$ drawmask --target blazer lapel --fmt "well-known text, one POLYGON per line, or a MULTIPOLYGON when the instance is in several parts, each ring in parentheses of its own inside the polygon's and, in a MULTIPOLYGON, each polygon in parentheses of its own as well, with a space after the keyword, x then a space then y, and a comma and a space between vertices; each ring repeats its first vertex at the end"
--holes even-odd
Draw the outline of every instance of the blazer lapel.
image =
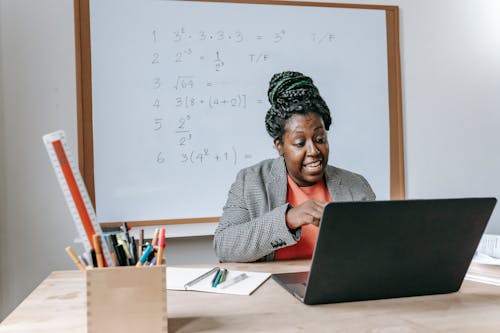
POLYGON ((353 197, 351 192, 348 187, 345 186, 342 182, 342 180, 334 167, 328 166, 325 175, 325 181, 328 189, 332 197, 334 202, 337 201, 352 201, 353 197))
MULTIPOLYGON (((286 203, 287 189, 287 174, 284 160, 281 156, 274 160, 271 168, 269 181, 266 184, 267 193, 269 193, 268 200, 269 211, 286 203)), ((341 179, 337 172, 335 167, 328 166, 325 173, 325 181, 328 189, 334 201, 352 201, 353 197, 351 192, 348 187, 343 184, 341 179)))
POLYGON ((269 210, 271 210, 282 205, 286 204, 287 188, 287 184, 286 169, 283 157, 280 156, 279 158, 275 159, 271 167, 270 176, 269 182, 266 183, 266 187, 268 195, 268 200, 269 210))

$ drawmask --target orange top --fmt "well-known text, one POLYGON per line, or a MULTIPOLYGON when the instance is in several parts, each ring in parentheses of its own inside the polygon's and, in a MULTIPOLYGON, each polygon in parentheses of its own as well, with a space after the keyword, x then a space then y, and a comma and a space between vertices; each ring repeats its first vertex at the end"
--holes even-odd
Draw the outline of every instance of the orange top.
MULTIPOLYGON (((275 256, 275 260, 302 259, 308 259, 312 257, 318 233, 318 227, 310 224, 302 226, 301 237, 298 242, 294 245, 282 248, 276 251, 275 256)), ((312 186, 306 187, 300 187, 288 176, 287 202, 291 204, 294 207, 299 205, 308 200, 316 200, 324 203, 334 201, 323 181, 319 182, 312 186)))

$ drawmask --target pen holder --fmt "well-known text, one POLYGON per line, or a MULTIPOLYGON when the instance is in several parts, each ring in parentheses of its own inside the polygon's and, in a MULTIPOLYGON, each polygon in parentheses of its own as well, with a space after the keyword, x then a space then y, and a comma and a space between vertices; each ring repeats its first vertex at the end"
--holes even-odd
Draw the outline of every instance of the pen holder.
POLYGON ((166 280, 166 271, 165 266, 155 266, 151 267, 124 267, 92 269, 86 271, 87 306, 87 333, 108 332, 168 332, 166 280))

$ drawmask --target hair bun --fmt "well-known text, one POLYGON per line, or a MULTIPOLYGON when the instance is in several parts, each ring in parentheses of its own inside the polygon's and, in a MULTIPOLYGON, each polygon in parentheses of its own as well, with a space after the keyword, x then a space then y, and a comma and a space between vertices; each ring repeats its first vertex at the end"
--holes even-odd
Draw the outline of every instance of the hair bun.
POLYGON ((331 124, 331 117, 329 109, 311 78, 299 72, 289 71, 285 71, 273 75, 269 83, 268 98, 271 106, 265 116, 266 130, 273 139, 281 138, 285 127, 286 120, 294 114, 299 114, 316 113, 322 117, 326 131, 331 124))
POLYGON ((269 85, 268 94, 268 99, 271 105, 275 106, 279 97, 284 93, 288 91, 295 90, 301 88, 307 90, 313 90, 315 94, 319 94, 317 88, 315 87, 311 78, 299 72, 289 71, 285 71, 280 73, 274 74, 270 81, 269 85))

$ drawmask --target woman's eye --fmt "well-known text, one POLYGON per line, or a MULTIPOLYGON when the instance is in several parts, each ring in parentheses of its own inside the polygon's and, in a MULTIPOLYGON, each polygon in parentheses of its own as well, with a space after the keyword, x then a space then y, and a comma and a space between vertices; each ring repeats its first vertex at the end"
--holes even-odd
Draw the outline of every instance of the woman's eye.
POLYGON ((300 147, 304 146, 305 142, 306 141, 300 140, 296 140, 298 141, 294 141, 294 145, 300 147))
POLYGON ((318 136, 316 139, 316 142, 319 143, 325 143, 326 141, 326 137, 322 136, 318 136))

